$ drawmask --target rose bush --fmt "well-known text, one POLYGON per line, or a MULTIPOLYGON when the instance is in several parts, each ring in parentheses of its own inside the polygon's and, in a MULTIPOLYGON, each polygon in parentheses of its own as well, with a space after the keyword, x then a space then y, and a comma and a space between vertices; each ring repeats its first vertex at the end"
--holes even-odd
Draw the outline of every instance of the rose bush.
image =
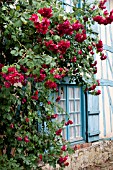
POLYGON ((0 31, 1 35, 0 40, 1 51, 0 56, 0 132, 0 148, 1 152, 0 157, 0 170, 21 169, 39 169, 47 163, 55 167, 58 163, 62 168, 70 164, 67 162, 68 154, 73 151, 69 148, 69 144, 62 136, 62 130, 64 125, 67 126, 73 123, 69 118, 66 123, 64 119, 61 123, 57 121, 58 114, 60 112, 64 112, 57 103, 61 97, 57 95, 58 91, 58 84, 66 78, 64 77, 68 77, 70 81, 75 81, 77 85, 83 86, 84 91, 89 91, 93 94, 98 95, 102 92, 94 89, 99 85, 99 81, 94 79, 97 72, 97 61, 94 60, 94 55, 98 53, 101 60, 105 60, 107 57, 103 51, 103 44, 96 33, 93 31, 92 26, 95 22, 106 25, 113 23, 113 10, 109 12, 107 11, 105 6, 106 0, 101 0, 98 4, 96 1, 92 4, 84 3, 82 7, 77 9, 75 4, 72 14, 66 13, 62 7, 62 2, 54 0, 50 1, 42 0, 44 1, 28 0, 30 1, 17 0, 16 2, 12 0, 13 1, 0 2, 1 7, 0 14, 0 20, 2 24, 0 31), (58 112, 55 114, 55 108, 58 107, 58 112))

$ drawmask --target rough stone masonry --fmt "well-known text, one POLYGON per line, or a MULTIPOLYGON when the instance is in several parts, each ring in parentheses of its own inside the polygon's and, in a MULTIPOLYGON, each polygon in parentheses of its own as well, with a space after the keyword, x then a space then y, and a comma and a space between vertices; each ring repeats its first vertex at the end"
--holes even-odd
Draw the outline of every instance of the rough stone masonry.
MULTIPOLYGON (((113 154, 113 141, 107 140, 105 141, 101 141, 93 143, 90 143, 80 144, 79 147, 77 146, 74 154, 69 156, 69 160, 67 161, 71 164, 69 166, 64 169, 65 170, 76 170, 87 169, 86 167, 95 165, 104 164, 113 154)), ((59 168, 54 169, 48 166, 46 166, 42 168, 44 169, 42 170, 59 170, 59 168)))

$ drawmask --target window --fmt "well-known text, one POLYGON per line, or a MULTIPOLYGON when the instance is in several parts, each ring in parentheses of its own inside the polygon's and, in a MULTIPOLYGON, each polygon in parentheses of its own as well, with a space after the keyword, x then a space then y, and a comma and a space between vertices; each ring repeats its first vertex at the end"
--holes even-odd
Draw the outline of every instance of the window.
MULTIPOLYGON (((58 0, 61 1, 63 4, 63 8, 64 8, 66 12, 73 12, 73 8, 74 6, 73 0, 58 0)), ((83 1, 79 0, 77 5, 76 1, 77 0, 75 0, 75 4, 76 4, 78 8, 80 8, 82 4, 82 2, 83 1)))
POLYGON ((69 114, 70 118, 73 122, 73 124, 72 125, 64 126, 62 134, 64 139, 69 140, 67 141, 74 142, 81 141, 85 140, 85 129, 84 124, 85 120, 84 113, 85 113, 84 106, 84 95, 81 87, 78 87, 73 84, 61 84, 63 85, 59 85, 59 95, 61 98, 59 103, 62 108, 64 109, 64 113, 60 113, 59 112, 58 121, 62 121, 63 120, 67 121, 68 117, 67 114, 69 114))

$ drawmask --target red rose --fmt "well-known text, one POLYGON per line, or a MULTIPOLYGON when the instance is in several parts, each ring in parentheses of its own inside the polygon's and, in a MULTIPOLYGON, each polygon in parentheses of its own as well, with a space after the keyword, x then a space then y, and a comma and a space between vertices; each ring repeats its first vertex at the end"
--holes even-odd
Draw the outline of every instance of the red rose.
POLYGON ((67 150, 67 146, 65 145, 64 144, 61 148, 62 151, 66 151, 67 150))
POLYGON ((29 122, 29 118, 27 118, 24 120, 28 123, 29 122))
POLYGON ((60 129, 56 131, 56 135, 58 136, 61 135, 62 129, 60 129))
POLYGON ((26 137, 25 135, 24 140, 26 143, 27 143, 31 141, 29 140, 27 135, 26 137))
POLYGON ((14 128, 14 124, 12 122, 10 125, 11 130, 12 129, 14 128))
POLYGON ((42 162, 42 154, 41 155, 40 153, 39 158, 42 162))
POLYGON ((53 114, 55 115, 50 115, 52 116, 50 117, 54 119, 58 117, 58 114, 53 114))
POLYGON ((48 18, 52 17, 53 13, 52 15, 52 8, 51 7, 49 8, 44 7, 44 8, 39 9, 38 12, 39 13, 44 17, 48 18))
POLYGON ((34 22, 40 21, 38 19, 38 15, 36 14, 32 14, 31 18, 28 19, 34 22))
POLYGON ((101 90, 97 90, 96 93, 96 95, 100 95, 101 94, 101 90))
POLYGON ((56 99, 56 102, 59 102, 61 97, 59 95, 56 99))
POLYGON ((49 106, 51 103, 50 101, 47 102, 49 106))
POLYGON ((73 122, 72 120, 68 120, 65 124, 65 126, 68 126, 70 123, 70 125, 74 123, 73 122))
POLYGON ((17 137, 18 142, 19 141, 22 141, 22 138, 21 137, 17 137))

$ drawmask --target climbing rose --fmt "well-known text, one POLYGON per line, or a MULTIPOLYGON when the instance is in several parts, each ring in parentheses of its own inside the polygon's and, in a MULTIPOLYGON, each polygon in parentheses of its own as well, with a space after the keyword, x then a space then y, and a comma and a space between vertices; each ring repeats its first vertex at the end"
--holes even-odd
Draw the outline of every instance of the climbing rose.
POLYGON ((10 88, 11 84, 8 82, 4 82, 4 84, 6 88, 10 88))
POLYGON ((48 103, 49 106, 51 103, 51 101, 46 102, 48 103))
POLYGON ((22 141, 22 138, 21 137, 17 137, 18 142, 19 141, 22 141))
POLYGON ((44 17, 49 18, 51 18, 53 16, 52 12, 52 8, 51 7, 49 8, 44 7, 44 8, 39 9, 38 12, 39 13, 44 17))
POLYGON ((95 60, 94 63, 90 64, 91 67, 93 67, 97 65, 97 60, 95 60))
POLYGON ((48 30, 48 28, 50 24, 50 20, 46 18, 43 18, 41 23, 40 21, 34 22, 34 25, 37 31, 37 33, 46 34, 48 30))
POLYGON ((64 144, 61 148, 62 151, 66 151, 67 150, 67 146, 65 145, 64 144))
POLYGON ((25 135, 24 140, 26 143, 27 143, 31 141, 29 140, 27 135, 26 137, 25 135))
POLYGON ((93 90, 96 88, 96 84, 92 85, 89 89, 90 90, 88 91, 93 90))
POLYGON ((54 52, 55 53, 59 52, 58 51, 58 45, 57 44, 53 44, 55 43, 51 40, 50 40, 46 42, 45 41, 45 45, 49 50, 54 52))
POLYGON ((56 99, 56 102, 59 102, 61 97, 59 95, 56 99))
POLYGON ((30 97, 34 100, 38 100, 38 96, 32 96, 30 97))
POLYGON ((65 124, 65 126, 68 126, 70 123, 70 125, 74 123, 73 122, 72 120, 68 120, 65 124))
POLYGON ((83 29, 84 27, 78 20, 72 25, 73 31, 79 31, 79 29, 83 29))
POLYGON ((97 80, 97 85, 100 86, 100 80, 97 80))
POLYGON ((107 1, 108 0, 101 0, 99 3, 99 8, 103 10, 104 8, 105 10, 106 6, 104 6, 107 1))
POLYGON ((50 115, 52 116, 50 117, 54 119, 58 117, 58 114, 53 114, 55 115, 50 115))
POLYGON ((38 15, 36 14, 32 14, 31 18, 28 19, 34 22, 40 21, 38 19, 38 15))
POLYGON ((65 54, 67 50, 70 46, 70 41, 67 40, 67 41, 62 40, 58 42, 58 49, 60 54, 65 54))
POLYGON ((27 118, 25 120, 27 124, 29 122, 29 118, 27 118))
POLYGON ((26 99, 24 97, 22 100, 22 104, 26 103, 26 99))
POLYGON ((42 162, 42 154, 41 155, 40 153, 39 158, 42 162))
POLYGON ((4 80, 7 80, 11 85, 15 85, 13 84, 21 82, 24 80, 24 76, 20 73, 19 74, 15 67, 9 67, 8 70, 8 74, 6 74, 4 78, 6 79, 4 80))
POLYGON ((57 88, 57 84, 51 80, 47 80, 45 83, 45 87, 52 89, 53 89, 57 88))
POLYGON ((68 157, 69 156, 65 156, 63 157, 61 156, 58 161, 59 164, 62 164, 67 161, 68 157))
POLYGON ((97 90, 96 93, 96 95, 100 95, 101 94, 101 90, 97 90))
POLYGON ((65 162, 64 165, 65 166, 69 166, 69 162, 65 162))
POLYGON ((14 124, 12 122, 10 125, 11 130, 12 129, 14 128, 14 124))
POLYGON ((83 29, 82 33, 77 33, 75 37, 75 40, 80 43, 82 43, 85 39, 86 41, 87 37, 85 31, 83 29))
POLYGON ((76 62, 76 56, 74 56, 71 60, 71 62, 74 62, 72 63, 76 62))
POLYGON ((72 35, 73 31, 73 28, 70 23, 69 20, 65 20, 63 23, 59 24, 58 24, 56 29, 57 29, 59 35, 62 36, 65 34, 70 35, 72 35))
POLYGON ((105 60, 107 58, 106 54, 105 56, 103 52, 100 58, 101 60, 105 60))
POLYGON ((57 74, 55 74, 54 77, 56 79, 61 79, 63 77, 61 75, 57 74))
POLYGON ((58 136, 61 135, 62 129, 60 129, 56 131, 56 135, 58 136))

